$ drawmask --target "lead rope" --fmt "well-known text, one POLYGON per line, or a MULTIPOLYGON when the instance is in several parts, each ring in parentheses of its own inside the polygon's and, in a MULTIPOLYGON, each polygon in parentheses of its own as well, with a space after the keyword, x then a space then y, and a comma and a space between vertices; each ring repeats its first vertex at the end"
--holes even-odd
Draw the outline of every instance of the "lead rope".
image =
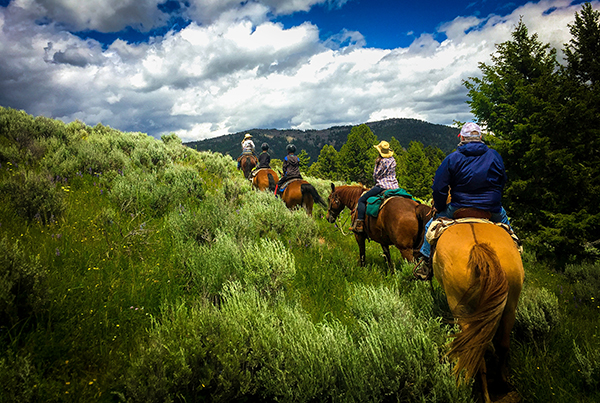
POLYGON ((342 222, 340 226, 338 226, 338 227, 341 233, 345 236, 349 235, 349 232, 348 234, 343 231, 343 226, 345 226, 348 220, 349 216, 347 216, 343 223, 342 222))

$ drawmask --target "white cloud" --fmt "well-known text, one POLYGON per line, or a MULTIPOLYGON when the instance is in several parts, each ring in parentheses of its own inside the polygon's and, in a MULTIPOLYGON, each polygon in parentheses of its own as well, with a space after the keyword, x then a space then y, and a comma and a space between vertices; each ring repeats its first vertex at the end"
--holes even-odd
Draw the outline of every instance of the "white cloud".
MULTIPOLYGON (((409 47, 390 50, 367 48, 360 32, 346 31, 324 43, 319 40, 318 26, 308 23, 288 29, 268 21, 268 12, 281 14, 309 8, 321 0, 276 1, 192 1, 186 12, 198 14, 197 20, 178 32, 172 32, 143 44, 129 44, 119 39, 106 48, 94 40, 83 40, 64 30, 64 24, 107 30, 143 22, 145 27, 160 24, 163 17, 149 11, 157 2, 139 2, 139 9, 129 9, 134 1, 14 0, 6 7, 0 7, 0 104, 68 121, 79 119, 93 126, 99 122, 122 130, 146 132, 155 136, 175 131, 185 142, 255 128, 325 128, 333 125, 352 124, 394 117, 411 117, 444 124, 471 119, 463 80, 479 74, 478 62, 489 62, 495 44, 509 39, 521 15, 531 33, 537 32, 541 40, 559 48, 571 38, 567 26, 580 6, 571 6, 568 0, 545 0, 523 6, 506 16, 459 17, 440 26, 447 39, 439 43, 433 34, 420 35, 409 47), (95 15, 92 4, 104 5, 95 15), (44 13, 52 20, 39 23, 44 13), (60 14, 63 22, 53 21, 60 14)), ((327 3, 332 7, 340 5, 333 1, 327 3)))

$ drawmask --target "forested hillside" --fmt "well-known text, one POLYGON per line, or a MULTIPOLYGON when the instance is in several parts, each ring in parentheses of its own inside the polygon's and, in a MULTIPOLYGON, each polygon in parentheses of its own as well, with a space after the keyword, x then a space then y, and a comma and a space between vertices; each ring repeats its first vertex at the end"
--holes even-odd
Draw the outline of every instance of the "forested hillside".
MULTIPOLYGON (((263 142, 269 143, 273 158, 282 159, 286 154, 285 147, 290 143, 294 143, 299 151, 305 149, 312 162, 316 161, 322 148, 326 145, 333 146, 338 152, 345 142, 353 126, 339 126, 321 130, 295 130, 255 129, 196 142, 185 143, 185 145, 201 151, 212 151, 230 155, 235 158, 240 154, 241 150, 240 144, 245 133, 251 133, 258 149, 263 142)), ((402 147, 408 148, 412 141, 418 141, 427 146, 436 147, 447 153, 456 148, 458 129, 442 125, 434 124, 414 119, 389 119, 381 121, 365 123, 377 137, 379 141, 383 140, 390 141, 392 137, 396 138, 402 147)))

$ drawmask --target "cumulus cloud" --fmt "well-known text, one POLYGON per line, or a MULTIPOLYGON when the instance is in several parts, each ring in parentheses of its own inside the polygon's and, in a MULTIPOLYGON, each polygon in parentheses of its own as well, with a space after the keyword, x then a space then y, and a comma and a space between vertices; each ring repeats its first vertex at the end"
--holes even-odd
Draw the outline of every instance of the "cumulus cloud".
POLYGON ((559 49, 570 39, 568 26, 578 8, 566 0, 543 0, 538 3, 529 3, 504 16, 459 17, 440 26, 439 31, 447 38, 440 41, 435 33, 420 35, 409 47, 390 50, 367 47, 361 32, 343 31, 324 42, 319 39, 319 27, 308 22, 288 29, 269 20, 270 15, 288 13, 326 3, 331 7, 343 6, 343 0, 325 2, 318 0, 269 0, 244 2, 223 0, 190 1, 176 11, 193 17, 193 21, 184 28, 136 45, 119 39, 107 46, 91 39, 84 40, 70 33, 66 27, 112 31, 128 26, 146 29, 163 24, 165 17, 155 1, 12 0, 7 7, 0 7, 0 104, 67 121, 78 119, 91 125, 101 122, 121 130, 145 132, 155 136, 175 131, 185 142, 255 128, 286 128, 313 129, 398 117, 410 117, 443 124, 471 119, 463 80, 479 74, 478 62, 489 62, 495 44, 507 40, 521 17, 532 33, 536 32, 542 40, 559 49))

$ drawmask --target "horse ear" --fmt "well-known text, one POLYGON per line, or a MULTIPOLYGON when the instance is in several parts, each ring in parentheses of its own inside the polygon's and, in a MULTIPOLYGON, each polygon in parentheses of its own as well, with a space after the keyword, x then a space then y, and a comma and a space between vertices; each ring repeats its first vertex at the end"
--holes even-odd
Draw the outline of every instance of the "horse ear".
POLYGON ((332 192, 336 191, 335 190, 335 186, 332 182, 331 185, 332 192))

